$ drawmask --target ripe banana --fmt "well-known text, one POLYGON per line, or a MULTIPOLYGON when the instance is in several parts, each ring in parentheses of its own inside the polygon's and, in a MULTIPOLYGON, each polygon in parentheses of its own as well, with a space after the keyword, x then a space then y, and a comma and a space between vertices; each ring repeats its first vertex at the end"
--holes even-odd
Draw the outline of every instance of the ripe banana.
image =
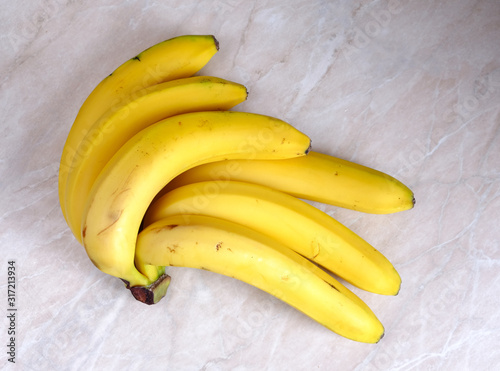
POLYGON ((167 117, 195 111, 227 110, 244 101, 247 96, 246 88, 242 85, 214 77, 199 76, 179 79, 155 85, 138 92, 138 98, 114 107, 107 112, 91 127, 81 143, 72 164, 66 183, 66 210, 67 222, 76 238, 81 242, 81 224, 86 201, 92 185, 100 172, 111 158, 127 140, 144 128, 167 117))
POLYGON ((236 160, 219 162, 202 165, 182 174, 168 184, 167 188, 160 193, 159 197, 167 192, 180 186, 195 182, 211 180, 235 180, 265 185, 304 199, 328 204, 368 213, 379 214, 386 214, 411 209, 414 205, 415 200, 412 191, 398 180, 382 172, 325 154, 312 151, 306 156, 297 158, 275 161, 265 161, 261 160, 243 161, 236 160))
POLYGON ((188 217, 178 215, 162 219, 146 228, 139 235, 137 241, 136 260, 142 264, 178 266, 203 269, 235 278, 247 283, 275 296, 340 335, 359 342, 374 343, 378 342, 385 332, 383 326, 366 304, 339 282, 306 259, 264 235, 241 225, 213 217, 194 215, 188 217))
POLYGON ((97 178, 88 197, 82 225, 82 235, 83 243, 90 258, 99 269, 127 281, 129 286, 149 286, 163 273, 161 268, 149 266, 134 265, 135 245, 141 222, 149 205, 157 193, 174 177, 194 166, 207 162, 228 159, 248 158, 261 159, 278 159, 302 156, 308 152, 310 145, 310 139, 290 125, 278 119, 252 113, 223 111, 213 111, 182 114, 165 119, 142 130, 126 143, 111 159, 97 178))
POLYGON ((383 255, 355 233, 322 211, 295 197, 261 185, 234 181, 206 181, 183 186, 171 191, 153 203, 146 214, 144 221, 145 226, 172 215, 185 215, 189 218, 194 214, 215 217, 247 226, 275 240, 320 265, 361 289, 375 293, 387 295, 397 295, 402 280, 392 265, 383 255))
POLYGON ((153 46, 123 64, 98 84, 85 101, 81 107, 70 131, 63 149, 60 162, 59 179, 59 198, 63 214, 66 219, 66 182, 74 157, 78 155, 79 145, 89 129, 100 116, 113 106, 127 101, 142 89, 165 81, 192 76, 206 64, 218 50, 218 42, 212 35, 187 35, 170 39, 153 46))

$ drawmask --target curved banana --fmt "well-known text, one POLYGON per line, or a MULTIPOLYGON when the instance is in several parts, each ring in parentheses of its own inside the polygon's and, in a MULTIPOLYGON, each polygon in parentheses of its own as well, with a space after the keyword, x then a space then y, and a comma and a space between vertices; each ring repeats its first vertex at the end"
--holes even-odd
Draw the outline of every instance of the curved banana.
POLYGON ((139 234, 137 242, 136 259, 144 264, 186 267, 203 269, 235 278, 254 286, 278 298, 340 335, 359 342, 374 343, 378 342, 385 332, 383 326, 366 304, 331 276, 304 258, 273 240, 255 231, 238 224, 216 218, 197 215, 184 216, 178 215, 162 219, 146 228, 139 234))
POLYGON ((59 198, 63 214, 66 218, 65 194, 67 177, 71 169, 73 158, 78 155, 78 147, 89 129, 100 116, 113 106, 127 101, 135 94, 142 89, 165 81, 192 76, 204 66, 218 50, 218 42, 212 35, 188 35, 177 37, 164 41, 149 48, 123 64, 98 84, 85 101, 81 107, 69 133, 62 152, 59 173, 59 198))
POLYGON ((202 165, 182 174, 170 183, 161 195, 177 187, 191 183, 210 180, 235 180, 265 185, 304 199, 328 204, 368 213, 379 214, 386 214, 411 209, 415 202, 413 192, 399 181, 391 176, 379 171, 354 163, 321 153, 312 151, 305 157, 275 161, 264 161, 260 160, 246 161, 233 160, 202 165))
POLYGON ((146 214, 143 224, 146 226, 166 217, 174 215, 195 214, 215 217, 244 225, 272 238, 282 244, 320 265, 361 289, 375 293, 387 295, 397 295, 402 280, 391 263, 378 251, 356 234, 333 218, 306 202, 292 196, 264 186, 236 181, 206 181, 183 186, 171 191, 153 203, 146 214))
POLYGON ((89 257, 100 270, 127 281, 130 287, 151 285, 158 277, 162 270, 155 267, 134 266, 135 244, 142 219, 149 205, 157 193, 174 177, 194 166, 211 161, 240 158, 271 159, 287 158, 305 155, 310 148, 310 138, 279 119, 251 113, 223 111, 189 113, 170 117, 146 128, 137 134, 123 146, 119 150, 108 163, 95 181, 88 199, 82 225, 82 240, 89 257))
POLYGON ((199 76, 174 80, 149 87, 138 93, 138 98, 109 110, 89 129, 78 150, 67 178, 66 191, 66 210, 67 222, 76 238, 81 242, 81 224, 85 203, 93 183, 104 166, 126 141, 146 127, 152 124, 170 116, 196 111, 227 110, 244 101, 247 96, 247 89, 242 85, 214 77, 199 76))

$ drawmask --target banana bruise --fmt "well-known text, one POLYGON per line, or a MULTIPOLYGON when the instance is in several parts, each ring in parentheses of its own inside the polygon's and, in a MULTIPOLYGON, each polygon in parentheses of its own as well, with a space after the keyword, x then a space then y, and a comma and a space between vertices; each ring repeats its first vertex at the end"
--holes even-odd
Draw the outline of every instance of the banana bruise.
POLYGON ((139 233, 137 242, 136 259, 140 264, 163 265, 203 269, 238 279, 256 287, 278 298, 338 334, 357 342, 375 343, 379 341, 385 332, 383 326, 366 304, 334 278, 304 258, 273 240, 251 229, 241 225, 213 217, 197 215, 178 215, 164 218, 149 226, 139 233))
POLYGON ((245 86, 219 78, 208 76, 198 76, 187 78, 179 79, 155 85, 138 92, 137 98, 109 110, 92 126, 80 145, 67 178, 66 191, 66 211, 67 221, 76 239, 81 242, 81 226, 85 203, 91 188, 97 177, 107 163, 112 157, 127 141, 144 128, 170 116, 197 111, 228 110, 247 99, 247 91, 245 86))
POLYGON ((314 201, 341 207, 367 213, 380 214, 388 214, 411 209, 415 203, 414 194, 408 187, 393 177, 380 171, 332 156, 312 151, 305 157, 275 161, 264 161, 260 160, 244 161, 235 160, 206 164, 192 169, 182 174, 175 179, 160 193, 158 198, 171 190, 184 185, 196 182, 214 180, 231 180, 248 182, 267 186, 306 200, 314 201))
POLYGON ((129 283, 129 287, 150 285, 163 273, 159 267, 139 266, 134 265, 135 244, 142 220, 148 207, 155 196, 171 179, 190 168, 207 162, 228 159, 278 159, 304 156, 310 149, 310 138, 283 121, 267 116, 243 112, 220 111, 190 113, 173 116, 149 126, 127 141, 106 165, 94 183, 88 198, 82 223, 82 240, 90 259, 104 272, 122 279, 129 283))
POLYGON ((245 225, 275 240, 320 265, 361 289, 382 295, 396 295, 399 291, 401 280, 399 275, 388 259, 358 235, 327 214, 302 200, 268 187, 255 184, 235 181, 205 181, 182 186, 171 191, 153 203, 148 210, 144 219, 145 226, 172 215, 191 214, 210 216, 245 225))
POLYGON ((59 190, 59 199, 64 217, 66 218, 66 187, 67 177, 70 172, 74 157, 78 155, 78 149, 83 139, 92 125, 107 111, 116 105, 129 101, 138 92, 145 88, 167 81, 192 76, 205 66, 212 57, 218 50, 218 43, 213 35, 185 35, 163 41, 147 49, 124 63, 99 83, 86 99, 80 109, 71 128, 64 146, 60 162, 58 186, 59 190))

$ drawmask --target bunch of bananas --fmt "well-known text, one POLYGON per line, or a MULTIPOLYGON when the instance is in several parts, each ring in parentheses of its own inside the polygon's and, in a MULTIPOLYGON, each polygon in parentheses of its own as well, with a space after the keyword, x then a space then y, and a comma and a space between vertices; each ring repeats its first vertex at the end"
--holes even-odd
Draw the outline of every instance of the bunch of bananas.
POLYGON ((167 40, 148 49, 124 63, 98 85, 84 102, 70 131, 62 153, 59 176, 59 198, 63 214, 74 236, 85 248, 90 259, 100 270, 123 280, 136 299, 149 304, 157 303, 165 294, 170 282, 165 266, 201 268, 236 278, 272 294, 340 335, 356 341, 374 343, 382 337, 385 329, 368 306, 334 277, 332 273, 360 289, 384 295, 396 295, 402 280, 393 265, 377 250, 346 227, 305 200, 315 201, 369 213, 390 213, 410 209, 414 204, 413 193, 404 185, 392 177, 375 170, 310 150, 310 138, 280 119, 254 113, 230 111, 235 106, 247 99, 247 90, 243 85, 212 76, 194 76, 218 50, 218 41, 210 35, 186 35, 167 40))

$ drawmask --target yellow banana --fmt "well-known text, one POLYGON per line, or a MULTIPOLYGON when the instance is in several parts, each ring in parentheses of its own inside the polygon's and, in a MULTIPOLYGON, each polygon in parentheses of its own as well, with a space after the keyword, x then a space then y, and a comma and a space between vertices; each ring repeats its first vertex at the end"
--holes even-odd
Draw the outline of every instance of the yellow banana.
POLYGON ((295 197, 261 185, 234 181, 206 181, 183 186, 171 191, 153 203, 146 214, 143 224, 146 226, 166 217, 174 215, 195 214, 215 217, 244 225, 272 238, 282 244, 320 265, 361 289, 379 294, 394 295, 398 293, 401 282, 400 276, 389 261, 378 251, 356 234, 327 214, 295 197))
POLYGON ((396 179, 382 172, 325 154, 312 151, 305 157, 275 161, 263 161, 259 160, 247 161, 233 160, 207 164, 192 169, 173 180, 161 194, 180 186, 191 183, 210 180, 235 180, 265 185, 304 199, 328 204, 368 213, 385 214, 411 209, 415 202, 413 192, 406 186, 396 179))
POLYGON ((238 279, 273 295, 340 335, 359 342, 378 343, 384 332, 383 326, 366 304, 344 286, 309 261, 273 240, 244 226, 217 218, 197 215, 184 216, 178 215, 162 219, 146 228, 139 234, 137 242, 136 258, 141 264, 164 265, 204 269, 238 279))
POLYGON ((117 104, 121 104, 142 89, 165 81, 192 76, 206 64, 218 50, 218 42, 212 35, 187 35, 177 37, 167 40, 149 48, 123 64, 98 84, 85 101, 81 107, 66 140, 61 156, 59 174, 59 198, 63 214, 66 218, 65 196, 67 176, 71 169, 73 158, 78 155, 77 151, 82 140, 96 120, 109 109, 117 104))
POLYGON ((302 156, 306 154, 310 146, 310 139, 305 135, 281 120, 266 116, 242 112, 220 111, 189 113, 170 117, 144 129, 127 142, 111 159, 97 178, 88 197, 82 225, 82 235, 83 243, 90 258, 99 269, 127 281, 130 287, 151 285, 163 271, 159 267, 134 266, 135 244, 142 219, 149 205, 157 193, 174 177, 194 166, 213 161, 243 158, 268 159, 278 159, 302 156))
POLYGON ((214 77, 199 76, 187 78, 178 79, 149 87, 138 93, 138 98, 114 107, 107 112, 89 129, 88 133, 83 139, 75 157, 67 178, 66 191, 66 219, 75 237, 81 242, 81 229, 82 217, 86 201, 92 185, 100 172, 111 158, 127 140, 144 128, 167 117, 179 114, 196 111, 221 110, 227 110, 244 101, 247 96, 246 88, 242 85, 214 77))

